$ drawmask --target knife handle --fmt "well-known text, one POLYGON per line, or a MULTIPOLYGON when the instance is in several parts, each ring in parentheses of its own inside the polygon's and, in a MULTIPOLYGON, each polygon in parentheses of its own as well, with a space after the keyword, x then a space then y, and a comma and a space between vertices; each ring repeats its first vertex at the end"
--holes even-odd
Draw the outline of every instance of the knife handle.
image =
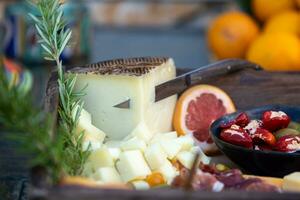
POLYGON ((227 59, 206 66, 192 71, 182 75, 183 76, 185 77, 185 83, 186 87, 187 87, 209 79, 211 78, 220 76, 236 72, 242 70, 247 69, 262 70, 262 68, 258 65, 254 63, 245 60, 239 59, 227 59))

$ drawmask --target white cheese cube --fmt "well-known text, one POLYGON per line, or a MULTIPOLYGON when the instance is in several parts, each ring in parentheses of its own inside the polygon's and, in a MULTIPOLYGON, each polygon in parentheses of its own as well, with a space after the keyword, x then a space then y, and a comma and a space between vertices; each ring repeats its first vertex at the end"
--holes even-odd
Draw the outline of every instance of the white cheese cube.
POLYGON ((88 159, 91 163, 94 169, 97 169, 103 167, 112 167, 114 166, 114 162, 113 158, 107 148, 103 147, 99 149, 98 149, 90 154, 89 159, 88 159))
POLYGON ((121 149, 119 148, 109 148, 108 146, 108 150, 112 157, 114 161, 114 162, 118 160, 121 153, 121 149))
POLYGON ((176 77, 176 69, 172 59, 151 59, 151 58, 135 60, 120 60, 114 63, 114 61, 102 63, 90 68, 79 68, 72 71, 78 74, 75 87, 75 91, 79 91, 83 87, 87 85, 86 94, 83 98, 85 108, 93 117, 93 124, 98 127, 106 133, 109 139, 113 139, 120 140, 124 138, 132 132, 143 119, 151 133, 172 131, 172 120, 174 108, 177 100, 177 94, 155 103, 155 86, 167 81, 176 77), (114 107, 115 106, 129 99, 130 109, 125 109, 114 107))
POLYGON ((99 142, 97 141, 99 140, 92 139, 94 140, 90 139, 88 140, 84 140, 82 144, 82 147, 83 151, 88 151, 86 150, 93 151, 94 151, 100 148, 103 145, 99 142))
MULTIPOLYGON (((85 121, 91 124, 92 122, 91 114, 86 111, 86 110, 82 108, 81 112, 79 116, 79 121, 85 121)), ((72 115, 73 115, 74 118, 78 109, 78 105, 73 111, 72 115)))
POLYGON ((143 153, 147 146, 146 143, 142 140, 141 140, 136 137, 134 137, 126 141, 123 141, 120 146, 123 151, 130 150, 141 150, 143 153))
POLYGON ((139 181, 135 181, 131 182, 131 183, 134 188, 134 189, 139 190, 145 190, 150 189, 150 185, 145 181, 137 180, 139 181))
POLYGON ((176 169, 168 159, 158 170, 164 177, 168 184, 172 184, 171 183, 176 176, 179 175, 179 171, 176 170, 176 169))
POLYGON ((300 192, 300 172, 295 172, 293 173, 288 175, 283 178, 283 190, 293 192, 300 192))
POLYGON ((199 151, 200 157, 200 161, 204 163, 205 164, 210 164, 211 160, 211 157, 206 156, 206 155, 203 151, 199 146, 195 146, 191 148, 190 151, 190 152, 195 154, 196 155, 199 151))
POLYGON ((119 160, 116 164, 118 172, 120 173, 121 177, 124 182, 127 182, 138 179, 142 179, 146 178, 147 175, 151 174, 151 171, 145 160, 141 151, 136 150, 132 150, 130 151, 126 151, 121 153, 119 160))
POLYGON ((95 173, 94 175, 94 179, 100 181, 104 183, 122 183, 121 178, 119 174, 115 168, 116 167, 105 167, 101 168, 98 168, 95 173))
POLYGON ((151 144, 145 151, 144 155, 146 159, 147 162, 152 170, 155 170, 161 167, 167 160, 167 155, 164 151, 160 144, 158 143, 154 143, 156 144, 151 144))
POLYGON ((189 151, 194 145, 194 140, 193 136, 187 135, 183 136, 181 136, 176 139, 177 142, 181 144, 181 150, 179 151, 189 151))
POLYGON ((104 144, 109 148, 120 148, 122 142, 121 141, 117 141, 112 140, 108 141, 104 144))
POLYGON ((185 167, 189 169, 191 169, 195 160, 196 157, 195 154, 188 151, 183 151, 179 153, 178 154, 176 157, 179 162, 185 167))
POLYGON ((174 132, 161 133, 155 134, 151 141, 151 143, 155 143, 167 140, 175 139, 177 138, 177 134, 174 130, 174 132))
POLYGON ((120 158, 119 157, 119 156, 121 152, 120 145, 121 147, 121 141, 107 141, 105 144, 105 145, 110 153, 114 161, 115 161, 120 158))
POLYGON ((160 143, 163 149, 166 153, 169 159, 173 159, 180 151, 182 147, 181 143, 177 142, 176 139, 171 139, 173 140, 166 140, 160 141, 160 143))
POLYGON ((87 177, 91 177, 91 176, 94 172, 94 170, 92 164, 90 162, 86 162, 83 167, 83 170, 81 175, 87 177))
POLYGON ((91 145, 91 149, 89 150, 94 150, 100 147, 103 142, 106 136, 106 134, 102 131, 96 127, 92 125, 89 121, 80 118, 78 122, 78 125, 76 129, 76 133, 79 134, 83 133, 84 134, 83 141, 83 149, 86 150, 90 142, 91 145))
POLYGON ((137 137, 138 139, 142 140, 147 143, 153 136, 153 135, 150 131, 146 124, 144 123, 146 122, 142 122, 138 124, 135 128, 130 135, 133 137, 137 137))

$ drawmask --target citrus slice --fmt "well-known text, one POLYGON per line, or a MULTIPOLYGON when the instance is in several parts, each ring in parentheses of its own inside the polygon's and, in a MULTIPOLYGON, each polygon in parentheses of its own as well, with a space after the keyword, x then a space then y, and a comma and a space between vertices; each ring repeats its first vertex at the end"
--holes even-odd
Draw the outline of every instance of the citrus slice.
POLYGON ((217 119, 222 116, 236 111, 234 104, 230 97, 222 90, 214 86, 208 85, 197 85, 185 91, 180 97, 176 105, 173 120, 173 125, 175 129, 179 135, 192 134, 199 142, 200 146, 206 154, 212 154, 217 152, 217 149, 210 136, 209 129, 211 124, 217 119))

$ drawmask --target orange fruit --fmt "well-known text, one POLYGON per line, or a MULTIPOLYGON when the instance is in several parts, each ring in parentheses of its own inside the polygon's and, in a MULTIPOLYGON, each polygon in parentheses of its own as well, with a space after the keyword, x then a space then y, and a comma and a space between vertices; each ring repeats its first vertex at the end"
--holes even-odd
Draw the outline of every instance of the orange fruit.
POLYGON ((298 7, 299 9, 300 7, 300 0, 295 0, 296 4, 298 7))
POLYGON ((213 53, 218 59, 231 58, 244 58, 249 45, 259 34, 259 27, 251 17, 244 13, 237 11, 230 11, 219 16, 215 19, 209 27, 207 32, 208 40, 208 44, 213 53))
POLYGON ((146 182, 149 182, 147 183, 151 186, 149 187, 153 187, 165 184, 165 182, 164 178, 162 174, 158 172, 156 172, 152 173, 153 174, 147 176, 146 178, 146 182))
POLYGON ((214 153, 216 149, 215 145, 214 145, 209 133, 210 125, 217 119, 222 116, 226 114, 231 113, 236 111, 234 104, 230 97, 222 90, 214 86, 208 85, 197 85, 187 90, 182 94, 177 102, 174 113, 173 122, 174 129, 176 130, 179 135, 193 134, 196 139, 200 142, 200 145, 205 153, 214 153))
POLYGON ((268 33, 271 32, 286 32, 298 34, 300 37, 300 12, 299 12, 291 10, 290 11, 286 11, 276 15, 270 18, 267 22, 265 26, 264 31, 268 33))
POLYGON ((294 34, 283 32, 277 33, 266 33, 262 35, 254 41, 252 45, 251 45, 247 54, 247 59, 260 65, 267 70, 276 71, 287 71, 300 70, 300 39, 294 34))
POLYGON ((295 9, 296 7, 295 2, 292 0, 253 0, 252 3, 252 9, 255 15, 259 20, 264 21, 265 21, 272 16, 281 12, 287 10, 295 9))

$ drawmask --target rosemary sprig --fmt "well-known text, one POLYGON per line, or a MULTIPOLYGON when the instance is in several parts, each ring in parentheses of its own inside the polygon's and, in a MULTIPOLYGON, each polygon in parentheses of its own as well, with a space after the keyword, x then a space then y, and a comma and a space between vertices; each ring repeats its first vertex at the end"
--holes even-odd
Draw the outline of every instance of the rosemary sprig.
POLYGON ((66 28, 66 24, 63 18, 63 13, 60 2, 59 0, 38 0, 34 5, 37 9, 39 13, 39 16, 30 15, 33 20, 34 20, 36 29, 41 39, 39 42, 46 53, 45 58, 46 60, 55 61, 57 66, 58 76, 59 100, 60 98, 58 111, 60 119, 60 125, 64 133, 64 150, 65 154, 64 156, 65 166, 67 166, 67 174, 72 175, 79 175, 83 169, 83 165, 86 161, 89 154, 88 150, 84 151, 82 150, 83 134, 85 133, 76 134, 76 129, 81 111, 83 106, 83 102, 80 98, 86 94, 83 93, 84 89, 78 92, 73 92, 76 80, 76 74, 65 74, 63 68, 62 62, 60 59, 61 54, 69 43, 72 33, 70 29, 66 28))

